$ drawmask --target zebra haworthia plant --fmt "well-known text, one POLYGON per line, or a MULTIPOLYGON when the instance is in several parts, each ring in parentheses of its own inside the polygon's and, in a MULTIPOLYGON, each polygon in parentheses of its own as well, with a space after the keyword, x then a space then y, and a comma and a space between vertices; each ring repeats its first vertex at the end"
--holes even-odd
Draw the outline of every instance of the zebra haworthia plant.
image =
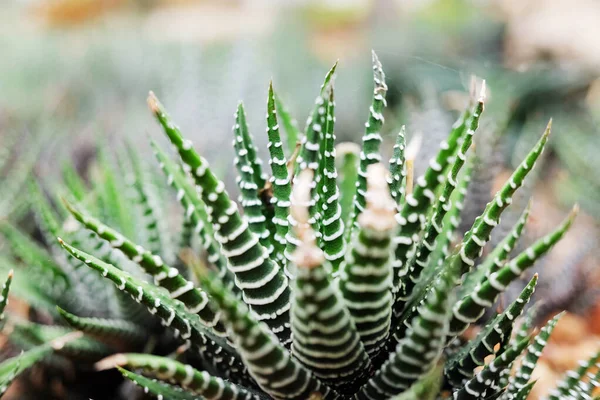
MULTIPOLYGON (((96 365, 100 370, 118 366, 125 376, 159 398, 275 399, 385 399, 389 398, 524 399, 531 388, 531 370, 556 321, 552 322, 533 340, 525 323, 513 339, 515 324, 535 290, 537 275, 508 308, 491 319, 472 341, 464 341, 461 334, 490 308, 511 282, 538 260, 566 233, 575 216, 575 210, 556 229, 515 257, 509 256, 526 221, 520 221, 499 248, 492 251, 487 259, 479 260, 493 228, 541 154, 549 134, 551 125, 461 240, 454 235, 472 167, 469 152, 484 108, 485 84, 479 96, 461 116, 423 175, 412 182, 406 168, 404 128, 398 135, 388 168, 384 165, 380 151, 384 121, 386 85, 382 66, 373 52, 374 92, 359 156, 347 145, 335 147, 335 65, 327 75, 301 136, 270 85, 267 102, 268 167, 262 163, 246 122, 243 104, 237 108, 233 130, 241 208, 232 199, 203 156, 199 155, 152 93, 148 105, 180 158, 175 162, 156 143, 152 144, 160 165, 184 210, 183 247, 193 247, 191 238, 201 243, 206 258, 188 257, 183 264, 167 257, 160 240, 145 240, 145 248, 131 237, 136 231, 121 232, 89 214, 82 197, 66 203, 73 218, 118 252, 118 256, 93 255, 68 240, 58 239, 69 256, 96 271, 159 318, 201 363, 193 366, 168 357, 134 353, 113 354, 96 365), (289 137, 302 138, 297 155, 281 139, 280 125, 289 137), (513 379, 508 372, 524 352, 524 362, 513 379), (205 263, 195 280, 185 266, 205 263), (145 281, 146 276, 154 277, 154 285, 145 281), (343 162, 335 162, 338 149, 343 162)), ((89 335, 140 333, 132 326, 62 315, 89 335)), ((578 380, 565 382, 558 390, 590 390, 578 380)), ((161 212, 144 200, 152 228, 161 212)))

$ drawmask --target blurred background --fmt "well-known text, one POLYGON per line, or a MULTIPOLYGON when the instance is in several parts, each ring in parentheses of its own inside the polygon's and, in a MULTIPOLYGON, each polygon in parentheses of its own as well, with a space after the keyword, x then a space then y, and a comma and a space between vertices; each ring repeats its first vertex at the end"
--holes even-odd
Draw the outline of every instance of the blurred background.
MULTIPOLYGON (((292 115, 304 122, 326 70, 339 59, 336 87, 337 140, 360 141, 372 89, 370 50, 374 48, 383 64, 390 90, 384 135, 389 144, 403 123, 409 135, 422 134, 423 140, 416 168, 422 170, 468 99, 469 78, 474 74, 487 80, 489 99, 477 141, 478 169, 468 195, 465 223, 470 222, 482 210, 495 188, 506 177, 543 130, 551 116, 554 122, 550 150, 504 221, 506 228, 517 218, 530 195, 535 199, 524 245, 550 230, 576 201, 584 210, 571 233, 531 272, 541 272, 541 285, 535 297, 542 301, 540 321, 563 308, 571 313, 562 319, 538 369, 537 397, 553 384, 559 374, 598 347, 600 332, 600 276, 598 272, 598 223, 600 219, 600 79, 600 2, 593 0, 237 0, 5 0, 0 3, 0 180, 11 174, 10 187, 4 187, 0 210, 4 216, 18 215, 27 203, 23 188, 34 175, 50 183, 66 163, 74 163, 84 177, 100 145, 118 146, 126 136, 145 154, 150 154, 147 137, 161 138, 145 103, 147 92, 153 89, 186 134, 221 173, 233 183, 231 136, 233 113, 239 100, 244 101, 253 135, 264 143, 266 95, 270 78, 292 115)), ((507 231, 499 228, 494 241, 507 231)))

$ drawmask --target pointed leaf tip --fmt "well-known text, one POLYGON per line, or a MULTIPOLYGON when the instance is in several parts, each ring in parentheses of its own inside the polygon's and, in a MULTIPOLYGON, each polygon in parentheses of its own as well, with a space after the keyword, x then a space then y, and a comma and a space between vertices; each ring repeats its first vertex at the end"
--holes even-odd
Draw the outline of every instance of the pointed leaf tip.
POLYGON ((367 226, 376 231, 386 231, 391 229, 395 226, 396 222, 394 218, 395 210, 395 203, 390 193, 386 177, 387 173, 387 169, 380 163, 376 163, 368 166, 367 171, 367 191, 365 195, 367 204, 365 211, 359 217, 359 222, 361 226, 367 226))
POLYGON ((151 111, 155 114, 159 113, 160 111, 160 107, 159 102, 156 96, 153 91, 150 91, 148 95, 147 102, 148 105, 151 111))
POLYGON ((10 269, 8 273, 8 277, 11 278, 13 278, 14 274, 14 270, 12 269, 10 269))
POLYGON ((60 199, 69 212, 73 214, 80 214, 75 208, 65 197, 61 196, 60 199))
POLYGON ((417 132, 412 138, 408 144, 405 151, 405 159, 410 160, 415 160, 420 149, 422 144, 422 136, 421 132, 417 132))
POLYGON ((550 135, 552 126, 553 119, 551 117, 544 132, 543 137, 546 138, 550 135))
MULTIPOLYGON (((295 220, 300 224, 308 224, 309 218, 308 206, 311 198, 311 185, 313 178, 311 170, 306 169, 299 174, 297 183, 294 186, 291 195, 291 207, 290 211, 295 220)), ((300 235, 302 232, 298 232, 300 235)))
POLYGON ((55 350, 59 350, 63 349, 66 344, 80 338, 84 336, 83 332, 79 331, 74 331, 56 339, 51 342, 50 341, 51 347, 55 350))
POLYGON ((380 63, 379 59, 374 49, 371 50, 372 54, 372 59, 373 63, 377 64, 381 64, 380 63))
POLYGON ((127 359, 124 354, 118 353, 105 358, 99 361, 94 364, 94 369, 97 371, 102 371, 117 368, 127 363, 127 359))
POLYGON ((533 196, 530 197, 525 209, 526 210, 529 212, 531 210, 533 202, 533 196))
POLYGON ((353 154, 358 155, 360 152, 360 146, 355 143, 351 142, 341 142, 335 146, 336 153, 340 156, 342 156, 346 154, 353 154))
POLYGON ((324 257, 323 253, 316 244, 314 233, 309 223, 310 216, 308 208, 311 198, 311 189, 313 178, 312 170, 306 169, 299 174, 298 179, 292 190, 291 199, 291 207, 290 211, 292 216, 298 223, 294 226, 295 235, 299 238, 300 242, 294 253, 294 258, 298 267, 315 268, 321 265, 324 261, 324 257))
POLYGON ((559 229, 563 231, 563 233, 567 231, 571 226, 576 218, 579 212, 579 205, 575 204, 569 213, 566 217, 561 224, 563 226, 559 229))
POLYGON ((486 102, 487 94, 486 79, 482 80, 482 84, 481 87, 478 101, 482 103, 486 102))
POLYGON ((335 74, 338 63, 337 60, 336 62, 327 73, 325 79, 325 80, 321 86, 320 96, 322 97, 325 91, 326 87, 328 87, 330 82, 332 82, 335 78, 335 74))
POLYGON ((575 203, 571 211, 571 216, 572 214, 574 218, 579 213, 580 209, 580 207, 578 203, 575 203))

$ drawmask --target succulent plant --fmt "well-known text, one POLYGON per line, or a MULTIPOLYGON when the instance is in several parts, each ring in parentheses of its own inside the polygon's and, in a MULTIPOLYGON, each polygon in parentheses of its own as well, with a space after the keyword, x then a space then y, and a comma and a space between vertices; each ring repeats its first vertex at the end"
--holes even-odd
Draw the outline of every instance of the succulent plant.
MULTIPOLYGON (((124 376, 160 399, 314 398, 401 399, 524 399, 532 388, 531 372, 559 316, 554 317, 536 336, 531 336, 531 315, 516 331, 515 324, 535 290, 537 274, 505 310, 496 314, 471 341, 461 336, 519 276, 548 251, 570 228, 576 209, 558 227, 514 257, 510 257, 528 217, 525 212, 504 240, 480 262, 476 263, 493 230, 543 150, 550 132, 550 126, 461 240, 455 235, 473 164, 468 155, 484 108, 485 83, 479 96, 460 117, 423 174, 413 182, 410 162, 406 162, 404 128, 399 132, 388 168, 381 161, 382 128, 387 86, 381 64, 373 52, 374 92, 359 156, 347 145, 335 145, 335 66, 328 72, 301 136, 269 86, 267 104, 267 133, 271 177, 267 174, 247 125, 243 104, 237 108, 233 130, 241 209, 230 197, 223 184, 180 131, 152 92, 147 103, 182 161, 173 161, 158 143, 152 143, 157 159, 184 210, 178 261, 160 225, 164 222, 160 191, 131 145, 115 171, 105 165, 104 185, 94 188, 92 199, 75 179, 64 201, 72 219, 61 226, 48 206, 39 209, 49 239, 56 235, 69 260, 56 266, 57 276, 65 276, 69 294, 62 297, 60 314, 92 343, 122 342, 126 338, 148 340, 151 315, 158 319, 181 342, 190 362, 153 354, 129 352, 114 354, 95 364, 99 370, 119 367, 124 376), (132 171, 131 188, 137 201, 128 201, 117 175, 126 176, 132 171), (281 140, 280 124, 289 136, 303 139, 294 154, 281 140), (119 290, 111 292, 98 282, 109 281, 119 290), (201 243, 205 257, 198 257, 196 241, 201 243), (335 163, 338 149, 343 162, 335 163), (525 353, 520 367, 515 361, 525 353)), ((592 389, 584 378, 585 370, 578 379, 565 381, 557 390, 573 391, 582 399, 592 389)), ((105 355, 119 350, 105 346, 105 355)))
MULTIPOLYGON (((0 363, 0 397, 4 395, 10 385, 15 379, 19 375, 36 363, 41 361, 48 357, 54 350, 59 350, 69 343, 80 338, 82 332, 75 332, 62 336, 53 338, 47 342, 31 348, 27 351, 23 351, 20 355, 9 358, 0 363)), ((4 327, 5 322, 4 317, 4 312, 9 300, 8 297, 10 288, 13 278, 13 270, 9 271, 6 281, 2 286, 0 297, 0 326, 4 327)))

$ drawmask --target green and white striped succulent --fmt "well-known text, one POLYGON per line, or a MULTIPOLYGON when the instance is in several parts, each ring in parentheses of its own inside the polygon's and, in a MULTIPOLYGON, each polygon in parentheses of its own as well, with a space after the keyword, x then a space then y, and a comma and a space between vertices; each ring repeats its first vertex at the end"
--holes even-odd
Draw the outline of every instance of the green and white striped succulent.
MULTIPOLYGON (((335 146, 335 66, 327 73, 302 137, 270 86, 267 103, 267 126, 270 178, 249 133, 243 105, 238 106, 233 129, 241 209, 230 197, 223 184, 180 131, 152 92, 147 103, 181 160, 173 161, 157 143, 151 143, 160 165, 184 210, 180 248, 182 261, 175 260, 160 227, 162 209, 153 203, 153 188, 134 154, 129 157, 139 205, 120 202, 115 177, 108 179, 114 190, 98 191, 94 202, 72 190, 65 203, 70 214, 91 236, 72 233, 58 241, 67 252, 74 271, 87 279, 86 271, 96 271, 117 287, 113 302, 118 302, 122 313, 94 318, 75 316, 93 311, 93 303, 79 309, 62 302, 59 312, 74 327, 99 342, 127 338, 130 343, 144 341, 149 316, 137 311, 138 303, 171 330, 198 363, 192 366, 169 357, 138 353, 116 353, 96 364, 99 369, 119 367, 123 374, 159 399, 346 399, 524 399, 531 388, 530 373, 557 319, 532 340, 527 322, 512 339, 513 327, 535 290, 537 275, 507 308, 489 321, 472 341, 464 341, 461 334, 490 308, 509 285, 546 253, 570 228, 576 210, 556 229, 512 259, 511 252, 525 224, 525 214, 498 249, 480 262, 481 253, 500 217, 542 153, 551 125, 461 240, 454 235, 472 167, 468 154, 484 108, 485 84, 479 96, 461 116, 423 175, 412 183, 406 167, 404 128, 398 135, 388 168, 381 161, 386 85, 382 66, 373 52, 374 92, 359 155, 348 145, 335 146), (280 123, 288 136, 302 138, 296 153, 281 140, 280 123), (141 204, 144 224, 136 232, 133 209, 141 204), (512 379, 508 371, 523 352, 525 358, 512 379), (104 211, 109 217, 105 224, 91 215, 104 211), (201 259, 194 250, 200 242, 205 257, 201 259), (126 292, 135 302, 117 295, 126 292)), ((565 382, 558 390, 579 390, 581 400, 590 389, 580 379, 565 382)), ((57 226, 49 234, 61 234, 57 226)))

